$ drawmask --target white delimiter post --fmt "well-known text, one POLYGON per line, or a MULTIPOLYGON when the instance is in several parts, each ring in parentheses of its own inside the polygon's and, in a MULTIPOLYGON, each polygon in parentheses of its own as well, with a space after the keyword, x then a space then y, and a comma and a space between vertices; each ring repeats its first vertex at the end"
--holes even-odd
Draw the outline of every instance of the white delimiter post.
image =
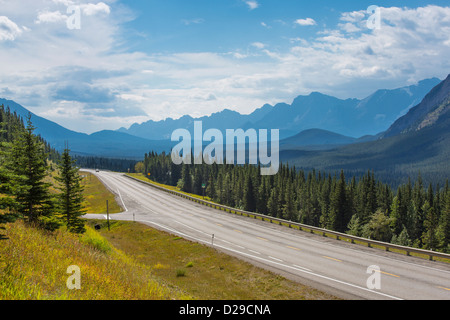
POLYGON ((110 231, 109 212, 108 200, 106 200, 107 217, 108 231, 110 231))

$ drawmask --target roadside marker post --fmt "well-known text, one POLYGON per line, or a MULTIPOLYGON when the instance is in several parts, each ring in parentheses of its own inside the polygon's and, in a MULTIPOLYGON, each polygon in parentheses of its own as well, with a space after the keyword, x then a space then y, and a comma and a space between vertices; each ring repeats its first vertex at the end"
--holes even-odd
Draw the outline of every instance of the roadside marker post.
POLYGON ((110 231, 109 212, 108 200, 106 200, 107 217, 108 231, 110 231))

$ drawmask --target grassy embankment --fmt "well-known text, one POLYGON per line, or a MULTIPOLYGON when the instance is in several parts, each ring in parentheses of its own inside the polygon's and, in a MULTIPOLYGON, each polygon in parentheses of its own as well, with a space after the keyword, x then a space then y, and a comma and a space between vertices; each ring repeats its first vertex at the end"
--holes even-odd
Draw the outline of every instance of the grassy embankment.
MULTIPOLYGON (((3 232, 9 239, 0 241, 0 299, 30 299, 39 300, 86 299, 91 300, 104 299, 108 300, 115 299, 131 300, 136 299, 228 299, 335 299, 332 296, 291 281, 200 244, 193 243, 138 223, 128 222, 112 222, 110 233, 104 226, 100 231, 94 231, 93 225, 99 223, 104 225, 104 221, 88 221, 88 232, 82 236, 69 234, 63 228, 52 234, 25 225, 20 221, 13 224, 8 224, 3 232), (68 277, 67 268, 72 265, 80 266, 81 290, 69 290, 66 285, 68 277)), ((87 205, 91 208, 101 208, 107 192, 94 176, 85 178, 87 205)), ((113 195, 107 195, 112 197, 110 207, 115 203, 113 195)))
POLYGON ((108 200, 108 207, 109 213, 118 213, 122 211, 122 209, 116 201, 114 196, 101 182, 95 175, 88 172, 79 172, 83 177, 82 184, 84 188, 84 194, 86 201, 85 205, 87 213, 106 214, 106 200, 108 200))

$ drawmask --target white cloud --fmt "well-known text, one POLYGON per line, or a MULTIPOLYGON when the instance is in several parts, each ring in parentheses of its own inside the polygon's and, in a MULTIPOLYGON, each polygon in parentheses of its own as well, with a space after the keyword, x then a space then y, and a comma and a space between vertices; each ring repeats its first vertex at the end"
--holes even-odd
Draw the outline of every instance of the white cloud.
POLYGON ((263 43, 259 42, 255 42, 251 44, 252 46, 258 49, 263 49, 267 46, 263 43))
POLYGON ((0 41, 14 41, 17 37, 21 35, 23 31, 18 25, 7 17, 5 16, 0 16, 0 41))
POLYGON ((50 11, 45 11, 43 12, 39 12, 37 18, 35 22, 36 24, 47 23, 55 23, 60 22, 67 21, 68 17, 68 16, 63 14, 59 11, 55 11, 49 12, 50 11))
POLYGON ((259 3, 256 1, 245 1, 245 2, 248 6, 250 10, 253 10, 258 8, 259 7, 259 3))
POLYGON ((100 2, 96 4, 88 3, 90 4, 84 4, 80 5, 80 7, 85 15, 90 16, 96 15, 100 13, 103 13, 109 15, 110 13, 110 7, 106 4, 104 2, 100 2))
POLYGON ((239 53, 240 52, 235 52, 231 54, 233 55, 232 56, 237 59, 244 59, 248 57, 250 55, 239 53))
POLYGON ((376 30, 367 29, 366 22, 369 16, 354 12, 342 15, 341 21, 348 21, 352 26, 340 23, 337 30, 327 30, 319 37, 305 45, 299 45, 292 48, 291 52, 280 56, 279 61, 288 70, 295 70, 299 74, 308 74, 308 86, 313 91, 315 86, 320 90, 345 97, 351 97, 352 93, 347 89, 353 86, 358 89, 359 97, 369 93, 375 86, 386 87, 394 83, 398 85, 415 82, 422 79, 435 76, 443 78, 450 72, 450 63, 446 57, 450 55, 450 47, 445 43, 449 40, 450 28, 450 7, 427 6, 415 9, 405 8, 381 8, 382 29, 376 30), (357 31, 357 27, 360 33, 353 33, 349 35, 340 31, 357 31))
MULTIPOLYGON (((285 49, 275 45, 268 39, 225 53, 212 52, 152 54, 115 49, 117 43, 124 43, 119 8, 108 2, 109 14, 104 5, 89 6, 90 13, 98 14, 95 19, 82 12, 82 29, 75 32, 50 21, 58 21, 64 17, 65 5, 71 4, 71 0, 53 0, 54 6, 47 0, 23 0, 27 4, 19 5, 17 1, 8 1, 0 21, 0 41, 15 40, 14 45, 0 49, 0 71, 0 87, 4 92, 15 93, 13 99, 27 107, 36 106, 35 112, 76 130, 90 132, 101 129, 97 123, 108 124, 108 129, 116 129, 136 121, 159 120, 169 117, 176 118, 187 114, 201 116, 228 108, 243 113, 249 113, 266 103, 290 102, 298 95, 318 91, 344 98, 365 96, 380 88, 396 87, 434 76, 444 78, 450 71, 450 8, 433 6, 414 9, 404 8, 381 8, 381 30, 369 30, 366 25, 368 15, 365 11, 343 13, 338 23, 307 38, 297 34, 286 36, 285 41, 290 47, 285 49), (91 96, 96 97, 98 102, 70 101, 70 92, 76 92, 73 83, 79 84, 80 91, 91 88, 91 96), (138 113, 141 108, 148 116, 138 113), (93 110, 100 111, 95 116, 93 110)), ((298 24, 314 25, 315 21, 310 18, 298 24)), ((283 22, 274 20, 274 31, 283 22)))
POLYGON ((297 19, 294 23, 299 25, 302 26, 312 26, 317 24, 315 20, 311 18, 307 18, 305 19, 297 19))
POLYGON ((182 23, 188 26, 188 25, 195 24, 201 24, 205 22, 205 20, 201 18, 198 18, 194 19, 182 19, 182 23))
POLYGON ((340 20, 353 23, 362 21, 362 20, 366 18, 365 12, 363 11, 355 11, 351 12, 345 12, 341 14, 340 20))
POLYGON ((352 23, 348 22, 347 23, 339 24, 338 26, 343 30, 348 33, 358 32, 362 30, 361 28, 352 23))
MULTIPOLYGON (((83 15, 88 16, 92 16, 103 13, 109 16, 110 12, 110 7, 106 4, 102 2, 95 4, 90 3, 84 4, 75 5, 72 1, 64 0, 52 0, 56 4, 61 4, 66 6, 65 11, 71 6, 79 7, 79 8, 83 15)), ((69 16, 65 14, 58 10, 52 11, 45 10, 38 13, 37 18, 35 22, 36 24, 47 23, 51 23, 66 22, 69 16)))
POLYGON ((67 7, 67 6, 74 5, 74 2, 70 0, 52 0, 53 2, 53 3, 57 4, 61 4, 67 7))

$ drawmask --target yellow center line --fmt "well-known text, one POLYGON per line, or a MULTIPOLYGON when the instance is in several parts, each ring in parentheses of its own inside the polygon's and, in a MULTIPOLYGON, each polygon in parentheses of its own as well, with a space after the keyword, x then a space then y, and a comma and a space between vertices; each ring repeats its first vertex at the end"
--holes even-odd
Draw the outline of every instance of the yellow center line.
POLYGON ((372 270, 378 272, 379 272, 383 274, 389 275, 395 277, 400 278, 400 276, 393 274, 389 273, 379 270, 372 270))
POLYGON ((290 246, 286 246, 287 248, 299 251, 301 251, 301 249, 294 247, 290 246))
POLYGON ((220 227, 224 226, 218 223, 215 224, 218 226, 222 226, 220 227))
POLYGON ((242 231, 234 229, 236 230, 233 231, 240 233, 242 233, 242 231))
POLYGON ((445 287, 438 286, 438 288, 443 289, 449 291, 450 291, 450 289, 445 287))
POLYGON ((339 262, 342 262, 342 260, 336 259, 331 257, 325 256, 323 256, 324 258, 332 260, 339 262))
POLYGON ((269 241, 267 239, 259 237, 256 237, 259 239, 265 241, 269 241))

